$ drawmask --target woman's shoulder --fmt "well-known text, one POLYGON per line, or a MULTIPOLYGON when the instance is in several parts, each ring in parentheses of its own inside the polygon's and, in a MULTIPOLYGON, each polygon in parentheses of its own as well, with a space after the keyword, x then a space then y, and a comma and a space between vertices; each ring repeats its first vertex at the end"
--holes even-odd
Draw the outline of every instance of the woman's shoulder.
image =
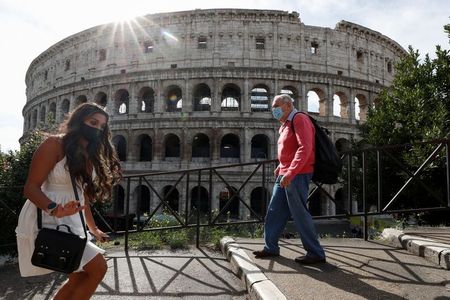
POLYGON ((64 156, 64 150, 62 136, 60 135, 50 135, 46 137, 46 138, 39 147, 41 151, 44 151, 58 156, 58 161, 62 159, 64 156))

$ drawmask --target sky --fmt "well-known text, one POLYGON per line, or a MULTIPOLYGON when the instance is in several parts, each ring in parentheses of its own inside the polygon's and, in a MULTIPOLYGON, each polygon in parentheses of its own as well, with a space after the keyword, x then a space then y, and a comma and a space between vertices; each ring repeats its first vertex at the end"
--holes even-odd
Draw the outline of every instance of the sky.
POLYGON ((72 1, 50 0, 0 0, 0 35, 1 39, 0 54, 0 81, 2 93, 0 100, 0 150, 4 152, 19 149, 18 141, 23 131, 22 109, 26 102, 25 87, 25 74, 33 59, 54 44, 71 35, 92 27, 99 25, 154 13, 199 9, 226 8, 260 9, 279 10, 299 13, 301 22, 308 25, 334 28, 337 23, 342 20, 353 22, 379 32, 398 42, 405 50, 410 45, 422 55, 428 53, 434 58, 435 45, 440 45, 445 49, 449 49, 449 38, 443 30, 444 25, 450 23, 450 0, 268 0, 233 0, 181 1, 169 0, 161 1, 139 0, 82 0, 72 1))

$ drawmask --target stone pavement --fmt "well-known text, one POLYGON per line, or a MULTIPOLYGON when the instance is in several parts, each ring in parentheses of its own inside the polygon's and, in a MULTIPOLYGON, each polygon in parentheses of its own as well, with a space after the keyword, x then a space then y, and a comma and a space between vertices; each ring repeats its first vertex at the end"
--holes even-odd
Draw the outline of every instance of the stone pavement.
MULTIPOLYGON (((237 277, 231 272, 229 264, 220 253, 202 249, 195 249, 175 251, 165 250, 143 252, 129 251, 128 257, 122 249, 111 250, 107 253, 108 271, 103 281, 91 299, 205 299, 230 299, 235 300, 246 299, 247 292, 237 277)), ((50 299, 59 285, 65 280, 66 276, 56 273, 44 276, 21 278, 18 271, 18 264, 0 266, 0 299, 16 300, 21 299, 50 299)))
POLYGON ((255 259, 251 251, 263 249, 263 239, 247 239, 239 238, 235 240, 229 239, 223 239, 222 244, 228 258, 246 286, 252 299, 437 299, 450 299, 450 272, 423 258, 407 251, 379 242, 345 238, 334 238, 320 239, 327 255, 327 263, 310 266, 303 266, 295 262, 294 258, 305 253, 298 239, 284 239, 280 241, 281 253, 280 257, 262 259, 255 259))

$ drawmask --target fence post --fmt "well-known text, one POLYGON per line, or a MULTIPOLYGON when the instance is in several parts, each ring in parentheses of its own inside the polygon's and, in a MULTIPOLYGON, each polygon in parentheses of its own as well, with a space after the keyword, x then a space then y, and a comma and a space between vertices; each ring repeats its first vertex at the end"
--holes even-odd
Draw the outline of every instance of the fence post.
POLYGON ((196 247, 199 248, 200 246, 200 197, 201 191, 200 193, 201 181, 201 170, 198 171, 198 176, 197 195, 196 203, 197 217, 196 236, 196 247))
POLYGON ((367 241, 368 239, 368 224, 367 207, 366 186, 366 164, 367 164, 365 151, 362 151, 361 156, 362 154, 362 191, 364 219, 364 240, 367 241))
POLYGON ((129 236, 128 227, 129 209, 130 193, 130 183, 131 179, 129 176, 127 179, 127 191, 126 206, 125 225, 125 252, 128 252, 128 234, 129 236))

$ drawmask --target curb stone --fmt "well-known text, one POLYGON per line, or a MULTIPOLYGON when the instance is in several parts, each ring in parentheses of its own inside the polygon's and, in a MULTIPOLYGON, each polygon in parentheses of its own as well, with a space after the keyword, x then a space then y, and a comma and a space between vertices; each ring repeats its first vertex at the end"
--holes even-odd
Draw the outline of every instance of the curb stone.
POLYGON ((440 243, 428 238, 405 234, 403 231, 396 229, 388 228, 383 230, 381 235, 382 239, 391 245, 398 248, 402 248, 418 256, 423 257, 427 260, 445 269, 450 270, 450 244, 440 243))
POLYGON ((239 276, 244 284, 251 298, 251 299, 264 300, 285 300, 287 299, 283 293, 279 290, 253 262, 244 250, 240 249, 240 247, 232 237, 223 237, 220 242, 220 247, 223 254, 231 263, 233 272, 239 276))

